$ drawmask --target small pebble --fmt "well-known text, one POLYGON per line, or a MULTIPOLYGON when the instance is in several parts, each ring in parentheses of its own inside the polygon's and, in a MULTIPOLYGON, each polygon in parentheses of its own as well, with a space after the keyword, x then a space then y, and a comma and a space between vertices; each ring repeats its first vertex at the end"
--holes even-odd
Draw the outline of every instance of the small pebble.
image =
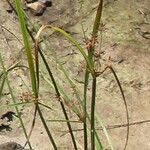
POLYGON ((26 4, 26 7, 30 9, 32 13, 36 16, 39 16, 43 14, 46 8, 47 7, 43 4, 39 2, 36 2, 32 3, 26 4))
POLYGON ((43 15, 43 14, 47 7, 48 7, 52 6, 52 2, 49 0, 37 0, 39 1, 28 3, 27 1, 26 7, 30 10, 32 10, 30 11, 34 14, 32 15, 39 16, 43 15))

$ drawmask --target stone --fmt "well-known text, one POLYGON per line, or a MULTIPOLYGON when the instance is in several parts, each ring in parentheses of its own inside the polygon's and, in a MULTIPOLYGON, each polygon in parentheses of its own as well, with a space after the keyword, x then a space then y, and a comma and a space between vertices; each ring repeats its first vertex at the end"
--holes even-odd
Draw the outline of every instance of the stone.
MULTIPOLYGON (((25 150, 23 147, 24 147, 17 143, 16 142, 7 142, 8 143, 0 144, 0 150, 25 150)), ((26 150, 27 150, 27 149, 26 150)))
POLYGON ((26 4, 26 6, 29 10, 30 8, 30 10, 35 16, 39 16, 43 14, 46 8, 46 7, 43 3, 39 2, 36 2, 32 3, 26 4))

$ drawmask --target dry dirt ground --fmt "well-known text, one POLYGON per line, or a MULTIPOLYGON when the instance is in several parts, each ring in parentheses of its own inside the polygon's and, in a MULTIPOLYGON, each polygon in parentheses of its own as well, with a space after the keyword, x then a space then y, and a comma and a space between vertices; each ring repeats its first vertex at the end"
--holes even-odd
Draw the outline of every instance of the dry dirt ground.
MULTIPOLYGON (((127 150, 150 150, 150 62, 150 9, 149 11, 150 4, 149 0, 105 0, 102 19, 103 27, 101 38, 102 36, 101 56, 103 60, 101 60, 102 68, 107 64, 109 56, 111 56, 111 63, 119 78, 124 91, 128 106, 131 126, 130 127, 129 144, 128 142, 127 150)), ((88 0, 82 4, 84 8, 80 9, 79 1, 67 0, 52 0, 53 5, 46 10, 43 16, 37 17, 34 16, 30 13, 28 13, 31 20, 35 25, 40 24, 46 24, 51 21, 56 26, 60 26, 71 33, 74 38, 82 45, 85 46, 83 40, 84 42, 81 23, 82 24, 87 37, 90 35, 98 2, 98 0, 88 0)), ((124 106, 119 89, 113 76, 110 71, 105 71, 98 79, 96 106, 97 115, 102 119, 103 123, 107 126, 121 125, 126 124, 126 116, 124 106)), ((6 11, 9 7, 5 0, 1 0, 0 7, 0 50, 5 66, 8 67, 18 62, 21 64, 26 64, 26 58, 24 54, 24 50, 22 44, 22 38, 17 18, 14 13, 9 13, 6 11), (10 33, 12 33, 21 41, 19 41, 10 33)), ((66 69, 76 84, 79 89, 83 89, 83 83, 84 65, 83 60, 78 51, 64 38, 60 35, 54 33, 47 37, 46 31, 43 35, 49 39, 50 46, 54 49, 58 59, 66 69)), ((13 115, 13 120, 8 121, 1 119, 0 134, 0 144, 12 141, 24 145, 25 141, 25 138, 18 119, 14 115, 15 110, 12 108, 0 107, 0 118, 9 111, 10 116, 13 115)), ((42 63, 41 64, 41 76, 43 76, 40 89, 40 97, 43 103, 50 105, 54 110, 42 109, 47 119, 59 119, 63 117, 59 104, 55 100, 56 98, 52 87, 45 81, 48 77, 42 63)), ((16 69, 9 75, 10 79, 10 83, 14 91, 14 95, 19 102, 23 93, 28 92, 31 87, 30 84, 28 71, 25 69, 16 69)), ((31 141, 32 145, 35 150, 51 150, 52 148, 41 123, 39 117, 37 117, 36 124, 31 137, 31 141)), ((60 150, 73 150, 69 134, 63 134, 62 130, 66 131, 67 129, 64 123, 53 123, 49 122, 48 125, 54 136, 60 150)), ((116 128, 108 129, 108 132, 111 138, 115 150, 122 150, 124 146, 126 135, 126 127, 121 126, 116 128)), ((65 90, 70 97, 72 92, 68 85, 61 74, 55 61, 51 56, 51 53, 43 43, 42 47, 45 54, 54 71, 54 75, 58 78, 59 83, 65 90)), ((24 119, 24 122, 28 131, 30 130, 31 124, 33 118, 34 106, 30 104, 23 106, 19 106, 20 113, 24 119)), ((0 101, 1 106, 12 102, 7 85, 3 92, 0 101)), ((78 139, 79 149, 82 149, 82 142, 83 138, 82 131, 75 131, 75 135, 78 139)), ((102 130, 99 130, 100 136, 105 148, 109 148, 102 130)), ((73 113, 68 109, 69 114, 71 119, 77 119, 73 113)), ((78 124, 73 124, 74 129, 82 128, 82 125, 78 124)), ((100 49, 100 41, 97 45, 97 49, 100 49)), ((90 100, 90 93, 89 95, 89 102, 90 100)))

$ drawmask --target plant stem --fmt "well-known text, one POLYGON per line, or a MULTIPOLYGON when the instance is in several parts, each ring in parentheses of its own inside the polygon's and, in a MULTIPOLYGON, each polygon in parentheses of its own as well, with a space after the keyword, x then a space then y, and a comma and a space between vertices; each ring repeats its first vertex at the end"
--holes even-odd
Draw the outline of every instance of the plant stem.
POLYGON ((92 93, 91 108, 91 150, 95 150, 95 106, 96 92, 96 78, 97 77, 93 78, 92 85, 92 93))
POLYGON ((38 104, 36 104, 38 113, 39 113, 40 118, 47 133, 51 143, 52 143, 54 150, 58 150, 53 138, 46 123, 42 113, 38 104))
POLYGON ((60 103, 64 114, 65 118, 68 122, 67 123, 69 130, 72 140, 74 147, 75 150, 78 150, 75 139, 71 126, 69 120, 67 113, 65 109, 65 107, 62 101, 60 99, 60 103))
POLYGON ((93 28, 92 36, 95 37, 96 37, 99 30, 100 23, 102 14, 103 2, 103 0, 100 0, 99 5, 98 7, 96 16, 93 28))
POLYGON ((49 66, 48 65, 48 64, 42 52, 38 46, 38 50, 42 58, 48 72, 51 79, 53 83, 53 85, 55 89, 56 93, 58 97, 58 99, 60 103, 62 110, 66 120, 68 121, 67 124, 69 130, 72 140, 74 147, 75 150, 79 150, 77 148, 77 146, 74 135, 72 129, 71 125, 69 121, 69 119, 67 113, 65 109, 65 107, 62 101, 61 102, 60 93, 59 91, 55 80, 49 66))
MULTIPOLYGON (((37 57, 36 62, 36 71, 38 72, 35 72, 35 69, 32 55, 31 48, 29 41, 28 31, 27 29, 26 22, 23 11, 22 9, 20 0, 15 0, 16 8, 19 21, 22 33, 24 43, 27 57, 28 61, 29 68, 30 72, 30 75, 32 87, 32 91, 36 99, 38 98, 38 94, 39 78, 39 73, 38 71, 39 67, 38 60, 38 56, 36 52, 35 57, 37 57), (37 74, 37 78, 36 80, 36 76, 37 74)), ((36 107, 40 116, 40 118, 49 137, 50 141, 51 141, 53 146, 55 150, 57 150, 57 148, 52 136, 51 135, 51 134, 48 128, 44 118, 43 119, 43 115, 39 107, 38 102, 35 102, 35 109, 36 107)), ((34 115, 34 119, 35 121, 35 117, 34 115)))
POLYGON ((88 149, 88 145, 87 132, 87 89, 89 77, 89 73, 87 69, 86 70, 85 74, 84 89, 84 101, 83 105, 85 106, 83 106, 84 112, 84 121, 83 125, 84 131, 84 150, 87 150, 88 149))
MULTIPOLYGON (((98 33, 101 20, 102 12, 103 4, 103 0, 100 0, 99 3, 95 19, 93 27, 92 38, 95 40, 93 44, 88 51, 88 55, 91 60, 93 60, 95 49, 95 45, 97 38, 98 33)), ((95 75, 93 76, 92 74, 93 79, 92 84, 92 92, 91 107, 91 150, 95 150, 95 107, 96 91, 96 79, 95 75)), ((93 66, 91 67, 94 67, 94 63, 93 61, 93 66)))

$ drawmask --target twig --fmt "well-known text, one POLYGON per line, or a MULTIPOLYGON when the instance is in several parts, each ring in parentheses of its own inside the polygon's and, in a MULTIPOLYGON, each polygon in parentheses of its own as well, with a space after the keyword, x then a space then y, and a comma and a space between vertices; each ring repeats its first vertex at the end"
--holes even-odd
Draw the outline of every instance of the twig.
MULTIPOLYGON (((148 120, 138 121, 127 124, 122 124, 110 125, 106 126, 106 130, 110 130, 114 129, 123 128, 127 127, 128 125, 131 126, 140 125, 146 123, 150 123, 150 119, 148 120)), ((74 129, 73 132, 78 132, 83 131, 83 128, 78 128, 80 129, 74 129)), ((64 135, 68 134, 69 131, 61 131, 64 132, 61 136, 65 136, 64 135)), ((103 130, 103 128, 101 127, 96 127, 96 130, 103 130)))

